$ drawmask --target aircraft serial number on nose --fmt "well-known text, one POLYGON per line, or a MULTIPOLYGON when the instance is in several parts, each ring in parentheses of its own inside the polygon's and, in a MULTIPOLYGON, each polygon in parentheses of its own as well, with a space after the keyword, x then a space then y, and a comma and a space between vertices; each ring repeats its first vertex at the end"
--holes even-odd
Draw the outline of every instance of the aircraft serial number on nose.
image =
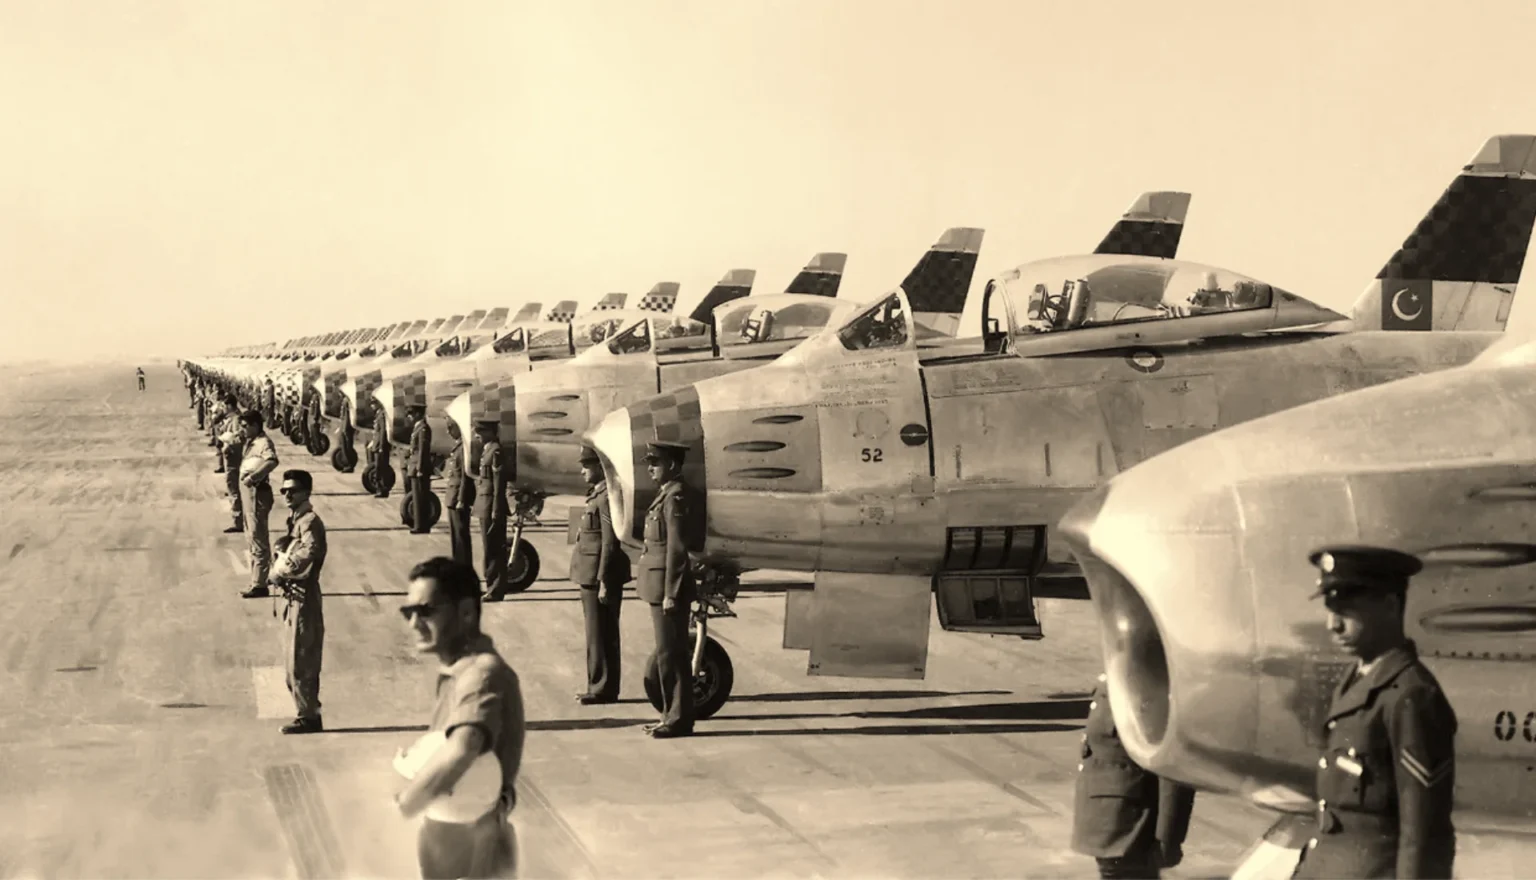
POLYGON ((879 448, 863 448, 861 451, 861 460, 866 463, 883 461, 883 450, 879 448))
POLYGON ((1497 740, 1507 742, 1514 739, 1518 730, 1526 742, 1536 742, 1536 711, 1527 712, 1524 716, 1523 721, 1518 718, 1515 712, 1508 710, 1498 712, 1494 724, 1494 735, 1497 740))

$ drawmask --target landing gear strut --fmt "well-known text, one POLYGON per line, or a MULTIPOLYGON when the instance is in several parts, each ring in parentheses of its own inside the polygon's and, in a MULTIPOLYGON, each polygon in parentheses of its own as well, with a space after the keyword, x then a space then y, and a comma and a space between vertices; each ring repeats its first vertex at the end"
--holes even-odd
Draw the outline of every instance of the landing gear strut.
POLYGON ((506 592, 512 594, 523 592, 537 581, 541 567, 541 561, 537 550, 531 543, 522 538, 524 528, 531 523, 539 524, 538 514, 542 512, 545 496, 530 492, 517 492, 513 493, 512 531, 506 580, 507 588, 506 592))
MULTIPOLYGON (((695 717, 706 720, 716 714, 728 701, 734 682, 733 664, 725 647, 708 635, 708 619, 737 616, 729 605, 735 600, 739 587, 739 573, 696 562, 693 566, 699 595, 691 612, 691 634, 694 644, 691 667, 693 678, 695 717)), ((648 658, 644 681, 647 699, 658 712, 663 708, 662 693, 656 656, 654 652, 648 658)))

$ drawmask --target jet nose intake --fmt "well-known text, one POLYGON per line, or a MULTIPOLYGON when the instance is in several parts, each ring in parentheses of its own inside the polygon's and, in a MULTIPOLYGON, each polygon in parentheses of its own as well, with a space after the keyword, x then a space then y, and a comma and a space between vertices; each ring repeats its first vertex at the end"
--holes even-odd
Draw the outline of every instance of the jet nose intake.
POLYGON ((707 484, 700 402, 696 390, 691 386, 643 400, 613 411, 587 436, 603 459, 616 534, 637 541, 642 540, 643 512, 648 509, 659 488, 650 478, 645 459, 648 443, 686 444, 683 477, 702 504, 707 484))

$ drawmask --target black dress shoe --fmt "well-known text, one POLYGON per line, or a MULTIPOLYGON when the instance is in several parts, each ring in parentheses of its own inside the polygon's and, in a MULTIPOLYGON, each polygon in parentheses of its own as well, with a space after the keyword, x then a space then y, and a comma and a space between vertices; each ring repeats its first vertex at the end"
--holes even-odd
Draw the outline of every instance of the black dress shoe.
POLYGON ((659 739, 676 738, 689 736, 693 733, 692 726, 669 726, 665 724, 660 724, 650 731, 651 738, 659 739))
POLYGON ((298 734, 315 733, 323 731, 323 723, 320 715, 310 718, 298 718, 282 727, 280 731, 284 734, 298 734))
POLYGON ((657 729, 664 725, 660 720, 642 726, 642 731, 647 734, 651 734, 657 729))
POLYGON ((617 703, 617 698, 600 695, 590 694, 579 694, 576 698, 579 703, 583 705, 608 704, 617 703))
POLYGON ((499 602, 505 599, 505 592, 494 592, 492 593, 485 593, 482 598, 482 601, 487 602, 499 602))
POLYGON ((244 530, 239 526, 231 526, 223 530, 223 533, 228 534, 240 533, 244 530))
POLYGON ((261 587, 253 587, 245 591, 240 594, 242 598, 264 598, 270 595, 268 587, 263 586, 261 587))

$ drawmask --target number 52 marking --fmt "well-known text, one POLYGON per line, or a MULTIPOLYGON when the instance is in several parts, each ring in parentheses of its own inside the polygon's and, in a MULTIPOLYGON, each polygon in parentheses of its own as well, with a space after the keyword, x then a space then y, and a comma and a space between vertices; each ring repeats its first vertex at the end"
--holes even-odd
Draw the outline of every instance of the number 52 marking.
POLYGON ((861 451, 861 460, 866 463, 873 462, 883 462, 883 450, 879 448, 863 448, 861 451))

